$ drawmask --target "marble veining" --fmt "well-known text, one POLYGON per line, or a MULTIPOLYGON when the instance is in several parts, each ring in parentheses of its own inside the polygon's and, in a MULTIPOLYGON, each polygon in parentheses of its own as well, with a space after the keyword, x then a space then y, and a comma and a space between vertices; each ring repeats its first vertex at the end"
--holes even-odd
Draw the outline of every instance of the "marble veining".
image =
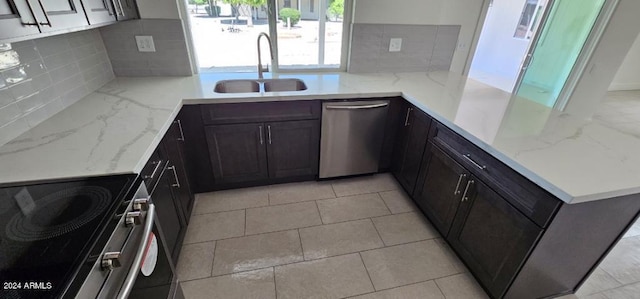
POLYGON ((213 93, 213 86, 218 80, 255 78, 255 74, 203 74, 190 77, 118 78, 0 148, 0 184, 38 180, 140 172, 183 105, 222 103, 324 99, 345 99, 392 96, 401 96, 436 119, 567 203, 574 203, 640 193, 640 156, 640 131, 633 126, 640 123, 640 117, 624 111, 640 110, 640 93, 615 94, 631 99, 623 104, 605 103, 602 111, 592 115, 573 115, 557 112, 528 100, 514 97, 509 93, 452 73, 442 71, 425 73, 379 73, 359 74, 339 73, 267 74, 274 77, 303 79, 309 88, 305 91, 232 94, 213 93), (608 121, 619 115, 624 116, 617 122, 608 121))

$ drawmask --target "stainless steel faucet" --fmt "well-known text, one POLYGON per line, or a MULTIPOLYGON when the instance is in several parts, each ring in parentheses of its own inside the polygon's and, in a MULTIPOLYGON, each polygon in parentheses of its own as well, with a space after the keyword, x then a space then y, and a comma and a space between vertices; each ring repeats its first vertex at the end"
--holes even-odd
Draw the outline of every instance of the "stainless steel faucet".
POLYGON ((267 39, 269 47, 269 51, 271 58, 272 62, 273 61, 273 57, 271 39, 266 33, 262 32, 258 35, 257 41, 258 61, 258 67, 257 65, 259 79, 263 79, 263 72, 269 72, 269 68, 267 64, 263 69, 262 65, 261 56, 261 52, 260 43, 261 37, 265 37, 267 39))

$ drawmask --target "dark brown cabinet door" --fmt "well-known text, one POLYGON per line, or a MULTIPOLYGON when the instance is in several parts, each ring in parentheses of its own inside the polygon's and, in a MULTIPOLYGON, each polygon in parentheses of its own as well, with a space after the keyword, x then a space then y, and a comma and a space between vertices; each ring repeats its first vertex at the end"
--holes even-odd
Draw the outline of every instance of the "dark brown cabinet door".
POLYGON ((115 11, 113 9, 112 5, 111 0, 82 0, 82 4, 88 20, 91 25, 112 22, 116 21, 115 11))
POLYGON ((181 142, 184 147, 184 160, 189 178, 190 187, 192 188, 192 193, 200 193, 214 191, 215 181, 213 174, 212 165, 207 143, 205 132, 205 127, 202 122, 201 113, 201 107, 198 105, 184 105, 177 117, 181 122, 182 132, 185 140, 181 142))
POLYGON ((181 219, 181 209, 174 197, 174 192, 172 187, 173 183, 171 177, 174 173, 164 165, 155 189, 151 195, 153 201, 156 206, 156 211, 159 223, 163 234, 174 261, 177 261, 186 229, 186 225, 181 219))
POLYGON ((30 12, 28 4, 25 0, 0 0, 0 40, 12 38, 17 38, 40 33, 38 25, 34 17, 30 12))
POLYGON ((266 128, 261 124, 246 124, 224 125, 206 126, 205 132, 210 154, 214 176, 217 184, 246 182, 251 181, 255 181, 268 178, 267 159, 265 146, 266 138, 265 134, 266 128))
POLYGON ((401 130, 398 146, 394 152, 395 158, 393 172, 396 178, 406 191, 412 196, 419 172, 424 151, 428 138, 431 120, 429 116, 419 110, 409 105, 406 110, 405 121, 401 130))
POLYGON ((408 103, 403 98, 400 97, 396 98, 390 98, 388 111, 381 154, 379 164, 379 171, 382 172, 390 171, 393 167, 394 157, 393 153, 399 138, 396 138, 400 132, 399 128, 403 127, 405 119, 405 114, 408 103))
POLYGON ((542 229, 536 225, 508 203, 498 194, 472 175, 469 180, 470 187, 464 196, 450 232, 447 238, 453 248, 467 264, 471 271, 493 298, 499 298, 503 295, 541 233, 542 229))
POLYGON ((89 25, 80 0, 26 0, 29 1, 34 9, 34 13, 41 26, 41 32, 50 32, 89 25))
POLYGON ((135 0, 111 0, 115 8, 116 16, 117 20, 119 21, 138 18, 137 6, 136 5, 135 0))
POLYGON ((316 175, 318 172, 320 122, 317 120, 311 120, 307 121, 294 121, 266 123, 268 165, 270 178, 281 178, 299 176, 307 176, 316 175))
POLYGON ((180 118, 174 121, 172 125, 161 142, 164 147, 170 164, 171 178, 173 189, 182 211, 182 217, 185 223, 188 223, 190 217, 193 204, 193 195, 188 178, 184 160, 185 152, 185 137, 180 118))
POLYGON ((423 168, 420 176, 421 180, 417 184, 414 196, 415 201, 442 235, 446 236, 449 232, 468 180, 469 173, 465 169, 446 154, 438 147, 429 142, 425 151, 423 161, 423 168))

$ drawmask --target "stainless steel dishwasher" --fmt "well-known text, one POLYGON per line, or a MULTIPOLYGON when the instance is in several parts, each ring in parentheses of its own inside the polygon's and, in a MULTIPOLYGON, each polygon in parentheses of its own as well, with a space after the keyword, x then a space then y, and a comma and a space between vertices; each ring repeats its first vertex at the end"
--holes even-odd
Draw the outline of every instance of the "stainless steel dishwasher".
POLYGON ((319 178, 325 178, 377 172, 381 152, 385 126, 388 110, 389 100, 376 100, 374 101, 324 102, 322 106, 321 145, 320 157, 319 178))

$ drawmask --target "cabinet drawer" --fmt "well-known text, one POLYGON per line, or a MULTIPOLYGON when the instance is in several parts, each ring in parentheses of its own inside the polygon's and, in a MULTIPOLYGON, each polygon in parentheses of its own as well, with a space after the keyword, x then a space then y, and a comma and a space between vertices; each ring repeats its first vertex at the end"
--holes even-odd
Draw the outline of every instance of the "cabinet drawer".
POLYGON ((321 109, 319 101, 285 101, 281 102, 242 103, 219 104, 202 105, 202 119, 205 124, 221 124, 244 123, 274 121, 319 119, 321 109))
POLYGON ((438 122, 431 134, 435 144, 450 152, 451 156, 495 190, 515 207, 541 227, 546 228, 554 213, 561 203, 558 199, 489 154, 438 122))

